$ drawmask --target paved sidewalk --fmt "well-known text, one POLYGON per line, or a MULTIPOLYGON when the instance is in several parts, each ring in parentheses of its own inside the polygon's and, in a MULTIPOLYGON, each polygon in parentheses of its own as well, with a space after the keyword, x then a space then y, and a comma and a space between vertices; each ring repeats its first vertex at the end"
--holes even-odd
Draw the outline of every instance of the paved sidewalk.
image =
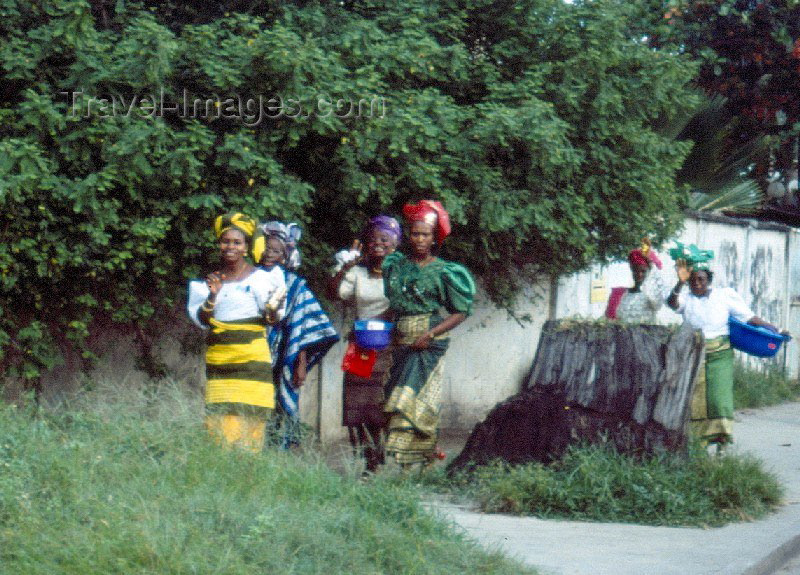
POLYGON ((800 402, 775 407, 738 411, 734 428, 735 450, 753 454, 778 476, 785 488, 785 505, 765 519, 709 529, 658 527, 548 520, 476 513, 459 506, 447 504, 437 505, 440 511, 484 546, 501 550, 540 570, 545 575, 766 575, 774 572, 790 558, 800 552, 800 402))

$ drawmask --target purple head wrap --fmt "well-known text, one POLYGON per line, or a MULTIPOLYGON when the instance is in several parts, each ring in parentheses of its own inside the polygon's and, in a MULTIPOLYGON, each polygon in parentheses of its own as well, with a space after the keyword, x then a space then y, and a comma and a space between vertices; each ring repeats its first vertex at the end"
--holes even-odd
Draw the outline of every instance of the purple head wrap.
POLYGON ((370 218, 364 230, 363 239, 365 243, 370 233, 375 229, 388 234, 394 238, 397 244, 399 244, 402 234, 399 223, 395 218, 384 215, 380 215, 370 218))

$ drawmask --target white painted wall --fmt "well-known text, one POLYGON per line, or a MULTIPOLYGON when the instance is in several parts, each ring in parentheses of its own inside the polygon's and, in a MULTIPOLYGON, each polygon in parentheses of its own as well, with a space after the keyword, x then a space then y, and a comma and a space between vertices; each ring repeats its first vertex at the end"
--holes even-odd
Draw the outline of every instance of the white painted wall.
MULTIPOLYGON (((443 388, 443 407, 441 425, 445 428, 470 429, 483 418, 497 403, 518 392, 530 369, 536 350, 541 329, 548 316, 550 292, 549 284, 529 287, 517 300, 515 314, 518 319, 512 318, 506 310, 495 307, 480 289, 476 299, 474 313, 452 332, 451 343, 446 355, 443 388)), ((340 366, 345 349, 344 343, 340 341, 325 357, 321 366, 310 373, 301 397, 300 405, 301 419, 319 431, 320 440, 326 442, 344 439, 347 430, 342 425, 342 374, 340 366)), ((349 320, 338 315, 332 319, 341 333, 346 334, 349 328, 349 320)))
MULTIPOLYGON (((547 283, 531 287, 517 301, 517 316, 529 315, 532 321, 520 324, 504 310, 495 308, 480 292, 476 302, 474 315, 455 330, 446 357, 443 396, 442 428, 471 429, 499 402, 518 392, 533 362, 542 325, 552 314, 554 318, 577 316, 599 319, 604 313, 610 287, 633 285, 627 261, 592 267, 589 271, 558 279, 555 295, 547 283), (606 289, 605 296, 592 303, 592 287, 606 289)), ((713 285, 734 287, 757 314, 781 327, 787 327, 800 338, 800 235, 797 230, 780 225, 699 214, 688 218, 677 240, 715 251, 712 269, 715 275, 713 285)), ((344 439, 346 431, 341 425, 342 387, 341 360, 345 346, 341 342, 326 357, 322 366, 312 372, 301 397, 301 418, 318 431, 323 442, 344 439)), ((793 342, 774 360, 784 364, 788 373, 797 376, 800 356, 797 343, 793 342)), ((667 290, 676 284, 674 263, 667 253, 672 241, 656 249, 665 265, 661 273, 667 290)), ((681 318, 665 306, 658 315, 661 323, 677 323, 681 318)), ((346 333, 349 321, 339 316, 334 319, 341 333, 346 333)))
POLYGON ((529 290, 517 299, 515 313, 518 318, 527 315, 529 320, 514 320, 505 309, 498 309, 482 296, 476 302, 475 313, 454 331, 446 358, 443 394, 443 408, 441 426, 447 428, 470 428, 483 419, 490 409, 500 402, 519 391, 530 370, 536 351, 542 327, 547 318, 550 292, 548 285, 540 285, 529 290))
MULTIPOLYGON (((715 256, 710 265, 714 275, 712 286, 734 288, 739 292, 755 314, 780 327, 788 329, 800 338, 800 235, 797 230, 783 225, 716 216, 698 214, 687 219, 683 230, 675 239, 685 244, 695 244, 702 249, 712 249, 715 256)), ((603 284, 608 292, 612 287, 633 285, 627 261, 594 266, 590 270, 560 279, 556 300, 556 318, 576 316, 598 318, 604 316, 605 302, 591 303, 590 298, 592 280, 603 284)), ((774 359, 756 359, 743 355, 749 362, 765 364, 777 361, 784 366, 788 374, 797 377, 800 365, 800 353, 797 342, 793 341, 774 359)), ((677 280, 673 261, 667 253, 674 241, 655 248, 664 265, 660 272, 654 269, 651 273, 660 273, 667 289, 673 287, 677 280)), ((681 317, 664 306, 657 316, 660 323, 676 323, 682 321, 681 317)))
MULTIPOLYGON (((592 268, 588 271, 559 279, 552 294, 549 281, 529 288, 517 301, 517 317, 530 316, 530 321, 519 323, 504 310, 495 308, 479 291, 473 315, 453 332, 444 375, 442 428, 470 429, 498 403, 519 391, 532 365, 543 323, 546 319, 576 316, 598 318, 603 316, 609 288, 633 284, 626 260, 592 268), (603 292, 593 303, 592 289, 603 292)), ((714 216, 695 215, 687 219, 678 240, 716 251, 711 267, 715 273, 713 285, 735 287, 757 314, 800 337, 800 231, 786 226, 714 216)), ((302 420, 317 431, 324 442, 343 439, 347 432, 342 426, 342 375, 340 366, 345 346, 341 341, 326 357, 322 365, 312 371, 301 394, 300 410, 302 420)), ((202 354, 187 358, 175 352, 161 357, 180 380, 195 381, 199 389, 204 385, 202 354)), ((54 369, 43 381, 43 387, 53 397, 70 387, 67 383, 78 375, 79 361, 71 370, 54 369)), ((787 373, 796 377, 800 363, 800 347, 794 339, 775 360, 754 360, 761 363, 777 361, 784 365, 787 373)), ((667 254, 669 243, 657 249, 665 265, 661 272, 668 290, 676 283, 674 264, 667 254)), ((348 333, 350 321, 338 309, 332 318, 342 335, 348 333)), ((663 323, 680 321, 680 317, 664 306, 658 318, 663 323)), ((169 342, 176 343, 175 332, 167 330, 169 342)), ((188 321, 184 321, 186 329, 195 329, 188 321)), ((131 345, 118 345, 119 349, 131 349, 131 345)))

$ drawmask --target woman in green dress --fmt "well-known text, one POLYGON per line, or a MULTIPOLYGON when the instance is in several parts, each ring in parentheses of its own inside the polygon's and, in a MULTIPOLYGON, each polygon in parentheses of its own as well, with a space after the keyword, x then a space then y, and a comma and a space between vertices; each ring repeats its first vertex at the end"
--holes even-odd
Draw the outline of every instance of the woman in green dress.
POLYGON ((704 446, 715 445, 718 453, 734 440, 732 434, 734 415, 734 356, 730 341, 729 316, 751 325, 763 327, 775 333, 779 331, 777 327, 755 315, 733 288, 711 288, 713 276, 709 262, 713 257, 713 250, 700 250, 694 245, 684 248, 681 243, 669 253, 675 259, 678 281, 667 300, 668 306, 681 315, 692 328, 701 330, 705 341, 705 366, 698 371, 691 403, 691 430, 704 446), (689 287, 688 294, 683 288, 688 282, 689 287))
POLYGON ((441 391, 444 355, 449 345, 448 332, 464 321, 471 312, 475 285, 470 273, 461 265, 440 259, 434 254, 450 231, 449 216, 438 201, 423 200, 417 204, 407 204, 402 210, 409 227, 410 256, 396 252, 385 257, 382 265, 385 291, 390 307, 397 314, 396 348, 393 354, 393 362, 386 388, 387 401, 384 409, 389 418, 386 452, 402 466, 431 463, 436 449, 441 403, 441 391), (448 312, 444 317, 439 313, 442 308, 448 312))

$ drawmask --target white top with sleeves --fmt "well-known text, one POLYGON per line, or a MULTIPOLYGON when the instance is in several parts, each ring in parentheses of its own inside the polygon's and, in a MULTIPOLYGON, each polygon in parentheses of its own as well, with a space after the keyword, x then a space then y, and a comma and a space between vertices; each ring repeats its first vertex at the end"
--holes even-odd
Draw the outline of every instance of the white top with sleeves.
POLYGON ((682 313, 684 318, 693 328, 701 329, 706 340, 729 335, 728 319, 730 314, 740 321, 746 322, 756 315, 748 307, 740 295, 733 288, 712 288, 708 296, 698 297, 682 290, 678 298, 678 307, 677 312, 682 313))
POLYGON ((624 322, 633 323, 657 324, 657 313, 666 300, 669 291, 664 285, 658 269, 650 269, 647 274, 638 292, 625 291, 616 312, 617 319, 624 322))
MULTIPOLYGON (((275 266, 269 271, 258 268, 245 278, 237 282, 229 282, 223 283, 220 291, 217 295, 213 316, 217 320, 224 322, 263 316, 266 304, 274 292, 280 287, 286 287, 283 270, 279 266, 275 266)), ((209 290, 205 280, 195 280, 190 282, 187 309, 190 319, 201 328, 208 329, 207 325, 201 323, 198 316, 200 308, 209 295, 209 290)), ((285 316, 285 300, 277 311, 278 321, 285 316)))
POLYGON ((382 276, 373 277, 365 266, 357 265, 347 271, 340 284, 338 294, 341 299, 346 302, 355 302, 356 319, 373 319, 389 309, 389 301, 384 292, 384 282, 382 276))

